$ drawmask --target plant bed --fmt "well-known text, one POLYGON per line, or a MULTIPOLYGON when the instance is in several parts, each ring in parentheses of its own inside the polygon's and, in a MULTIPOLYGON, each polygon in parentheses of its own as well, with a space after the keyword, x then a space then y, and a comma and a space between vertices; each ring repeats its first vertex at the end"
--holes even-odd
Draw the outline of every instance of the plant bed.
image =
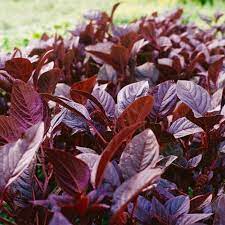
POLYGON ((118 26, 113 23, 113 15, 119 4, 115 4, 110 15, 104 12, 90 11, 85 15, 87 22, 76 27, 66 39, 60 36, 49 37, 44 34, 40 40, 32 43, 24 50, 16 49, 10 54, 2 54, 0 60, 1 113, 0 120, 0 166, 1 214, 0 221, 4 224, 66 225, 71 224, 93 225, 114 224, 184 225, 195 224, 225 224, 223 213, 225 205, 224 183, 225 173, 224 149, 225 137, 224 133, 225 125, 224 89, 225 83, 224 57, 225 50, 224 27, 216 23, 222 15, 218 13, 212 18, 203 17, 210 25, 210 29, 203 30, 191 24, 182 24, 182 9, 161 16, 156 13, 124 26, 118 26))

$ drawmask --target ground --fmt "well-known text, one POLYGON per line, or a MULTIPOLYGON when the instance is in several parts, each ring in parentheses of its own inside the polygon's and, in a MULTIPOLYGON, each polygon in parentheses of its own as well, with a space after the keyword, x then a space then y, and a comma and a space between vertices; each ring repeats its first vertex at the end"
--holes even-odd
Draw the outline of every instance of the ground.
MULTIPOLYGON (((118 0, 0 0, 0 44, 3 50, 10 50, 16 46, 20 47, 28 44, 29 40, 33 38, 39 38, 43 32, 52 33, 57 32, 61 34, 66 34, 68 30, 73 28, 76 23, 82 19, 82 14, 88 9, 99 9, 109 11, 114 3, 118 2, 118 0)), ((160 12, 180 6, 184 7, 186 19, 199 23, 198 14, 200 12, 204 14, 210 15, 218 9, 224 11, 225 7, 225 3, 222 3, 222 0, 216 0, 216 4, 212 5, 205 5, 204 7, 192 3, 188 0, 186 4, 178 4, 176 0, 124 0, 116 14, 116 22, 121 23, 125 23, 141 16, 149 14, 154 11, 158 11, 160 12)))

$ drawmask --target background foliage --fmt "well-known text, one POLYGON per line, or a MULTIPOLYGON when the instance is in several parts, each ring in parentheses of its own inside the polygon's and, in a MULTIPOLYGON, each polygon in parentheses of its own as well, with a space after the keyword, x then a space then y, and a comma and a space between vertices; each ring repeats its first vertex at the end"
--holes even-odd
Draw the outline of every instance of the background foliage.
MULTIPOLYGON (((31 39, 40 37, 43 32, 52 33, 56 32, 62 34, 66 34, 68 29, 72 29, 76 23, 78 21, 82 19, 81 17, 84 12, 89 9, 97 9, 109 11, 113 4, 117 3, 117 0, 56 0, 0 0, 0 43, 4 50, 10 50, 16 46, 26 46, 31 39)), ((198 13, 209 15, 212 15, 215 10, 221 10, 225 9, 225 5, 224 0, 217 0, 213 2, 213 0, 192 0, 194 1, 186 0, 125 0, 116 13, 116 23, 125 23, 145 15, 149 15, 151 12, 156 11, 160 12, 178 7, 184 8, 185 21, 194 21, 203 26, 203 23, 199 20, 198 13)))

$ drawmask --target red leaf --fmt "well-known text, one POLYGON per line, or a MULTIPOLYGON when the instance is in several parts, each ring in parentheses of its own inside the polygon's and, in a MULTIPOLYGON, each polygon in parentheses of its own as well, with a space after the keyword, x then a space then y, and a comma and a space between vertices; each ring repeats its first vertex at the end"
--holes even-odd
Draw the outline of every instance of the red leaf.
MULTIPOLYGON (((100 155, 98 155, 94 153, 83 153, 76 156, 76 157, 85 162, 88 166, 91 172, 91 182, 94 187, 95 182, 96 168, 95 163, 100 159, 100 155)), ((106 181, 109 185, 110 183, 113 187, 117 187, 121 184, 120 179, 120 178, 115 168, 111 162, 109 162, 105 170, 104 175, 104 181, 106 181)))
POLYGON ((129 54, 130 54, 128 49, 121 45, 113 45, 111 48, 111 52, 110 54, 98 51, 88 50, 87 52, 93 55, 102 60, 106 63, 110 65, 116 70, 123 74, 125 72, 124 70, 129 60, 129 54))
POLYGON ((116 127, 120 129, 125 128, 125 127, 135 123, 144 121, 147 116, 148 116, 152 109, 153 103, 153 97, 151 96, 143 96, 134 101, 134 102, 127 107, 119 117, 116 122, 116 127))
POLYGON ((96 187, 100 186, 101 183, 103 179, 105 170, 109 161, 111 160, 114 155, 119 149, 122 145, 124 141, 128 141, 126 140, 133 135, 135 131, 143 125, 143 123, 136 123, 132 125, 123 129, 115 136, 113 138, 109 143, 101 155, 100 159, 99 160, 96 164, 96 168, 95 185, 96 187))
POLYGON ((195 57, 190 63, 187 69, 187 72, 191 74, 195 69, 197 64, 199 63, 203 63, 204 62, 206 57, 205 56, 203 52, 199 52, 195 57))
POLYGON ((71 96, 74 101, 79 103, 81 104, 85 104, 86 102, 86 98, 77 94, 78 93, 76 93, 72 91, 77 90, 89 93, 90 95, 96 83, 96 76, 92 76, 92 77, 83 81, 78 82, 73 84, 71 87, 71 96))
POLYGON ((77 158, 69 153, 63 151, 57 150, 49 150, 46 152, 50 161, 53 165, 55 175, 56 179, 57 180, 59 185, 64 191, 73 196, 75 194, 84 192, 87 188, 90 176, 90 172, 88 166, 81 160, 77 158))
POLYGON ((119 70, 120 69, 116 63, 114 61, 111 55, 107 53, 102 52, 93 50, 87 50, 87 52, 91 54, 105 62, 107 64, 111 65, 115 70, 119 70))
POLYGON ((11 116, 0 116, 0 137, 1 137, 8 142, 12 142, 17 140, 21 135, 24 130, 24 129, 18 126, 20 125, 16 123, 18 122, 11 116))
POLYGON ((22 81, 27 82, 29 79, 32 73, 33 69, 32 63, 27 59, 25 58, 14 58, 12 59, 7 61, 5 65, 5 70, 12 76, 17 79, 24 80, 22 81))
POLYGON ((122 72, 123 72, 124 67, 128 64, 129 57, 129 53, 130 54, 128 49, 121 45, 113 45, 111 49, 111 55, 115 63, 120 66, 119 68, 121 73, 122 72))
POLYGON ((64 58, 63 62, 64 60, 65 70, 65 79, 69 81, 71 81, 72 77, 71 78, 72 68, 73 63, 75 60, 74 61, 75 57, 75 53, 74 49, 69 49, 67 53, 65 54, 64 58))
POLYGON ((211 203, 212 199, 212 194, 203 194, 205 195, 201 195, 195 196, 195 197, 191 199, 190 204, 192 212, 193 211, 200 210, 207 206, 211 203))
POLYGON ((14 118, 17 122, 22 128, 26 129, 39 122, 42 121, 43 117, 43 105, 42 100, 38 93, 34 90, 33 86, 22 81, 18 80, 16 80, 13 85, 11 97, 11 100, 10 115, 14 117, 14 118))
POLYGON ((42 93, 50 93, 50 94, 54 92, 57 84, 59 80, 60 76, 61 70, 57 68, 54 68, 40 75, 39 79, 38 80, 38 91, 42 93))
POLYGON ((105 111, 101 103, 92 95, 87 92, 82 91, 78 90, 74 90, 76 89, 72 90, 71 91, 71 95, 76 94, 79 96, 80 96, 80 98, 88 99, 96 105, 105 116, 105 111))
POLYGON ((48 58, 53 54, 54 51, 55 50, 51 49, 49 50, 43 54, 41 58, 39 60, 33 75, 33 81, 35 88, 37 85, 38 77, 43 66, 48 58))
POLYGON ((182 117, 185 117, 191 110, 185 103, 181 102, 175 109, 172 114, 173 116, 173 121, 174 121, 182 117))
POLYGON ((75 212, 80 216, 84 216, 87 211, 89 207, 89 198, 87 196, 83 195, 81 195, 79 200, 77 200, 75 205, 73 207, 75 212))

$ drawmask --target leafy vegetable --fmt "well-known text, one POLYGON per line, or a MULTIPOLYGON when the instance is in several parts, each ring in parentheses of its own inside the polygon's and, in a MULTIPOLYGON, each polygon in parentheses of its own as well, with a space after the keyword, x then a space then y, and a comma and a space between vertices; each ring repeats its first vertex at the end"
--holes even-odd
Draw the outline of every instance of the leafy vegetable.
POLYGON ((224 93, 225 81, 224 59, 225 49, 225 32, 222 14, 218 13, 211 17, 200 17, 209 24, 206 30, 182 21, 182 8, 159 16, 156 12, 124 26, 119 26, 114 23, 114 14, 120 3, 116 3, 110 14, 96 10, 87 11, 84 16, 85 22, 76 26, 67 37, 42 35, 41 39, 30 43, 26 49, 15 49, 12 53, 0 55, 0 223, 7 224, 58 225, 64 224, 101 225, 105 224, 122 225, 155 225, 224 224, 224 199, 225 159, 224 155, 225 131, 225 97, 224 93))

